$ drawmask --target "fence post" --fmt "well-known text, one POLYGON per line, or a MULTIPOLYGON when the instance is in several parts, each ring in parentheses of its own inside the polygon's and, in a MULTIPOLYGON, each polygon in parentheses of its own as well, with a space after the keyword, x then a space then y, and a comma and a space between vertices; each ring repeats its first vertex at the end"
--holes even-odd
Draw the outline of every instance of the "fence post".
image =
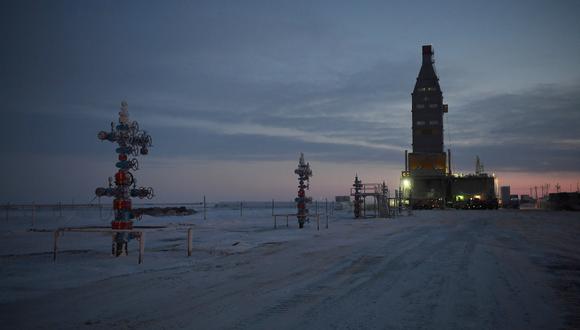
POLYGON ((58 229, 54 231, 53 236, 53 262, 56 262, 58 249, 58 243, 59 233, 59 229, 58 229))
POLYGON ((187 239, 187 254, 189 258, 192 254, 192 228, 188 228, 187 239))
POLYGON ((328 202, 326 197, 325 200, 325 207, 326 223, 326 229, 328 229, 328 202))
POLYGON ((316 216, 317 220, 317 230, 318 232, 320 227, 319 224, 319 215, 317 212, 316 216))
POLYGON ((35 222, 36 210, 35 203, 33 200, 32 205, 32 226, 33 230, 35 226, 35 222))
POLYGON ((145 232, 141 232, 140 238, 139 241, 139 259, 138 263, 142 265, 144 254, 145 234, 145 232))
POLYGON ((331 217, 333 215, 334 207, 334 202, 331 202, 330 205, 330 213, 331 217))
POLYGON ((318 200, 315 201, 315 207, 316 213, 318 216, 319 211, 318 213, 318 200))

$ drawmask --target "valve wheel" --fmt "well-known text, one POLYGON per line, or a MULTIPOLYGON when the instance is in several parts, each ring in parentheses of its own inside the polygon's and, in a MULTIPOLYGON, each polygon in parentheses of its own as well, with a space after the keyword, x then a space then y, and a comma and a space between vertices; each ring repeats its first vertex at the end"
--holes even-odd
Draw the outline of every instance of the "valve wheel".
POLYGON ((138 160, 134 158, 130 161, 131 168, 136 171, 137 170, 139 169, 138 162, 138 160))

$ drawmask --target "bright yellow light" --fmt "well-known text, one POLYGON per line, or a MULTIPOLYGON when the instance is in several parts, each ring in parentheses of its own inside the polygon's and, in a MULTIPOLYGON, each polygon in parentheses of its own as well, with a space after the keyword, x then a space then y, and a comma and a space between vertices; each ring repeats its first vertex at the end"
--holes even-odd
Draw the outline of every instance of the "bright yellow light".
POLYGON ((403 186, 405 189, 409 189, 411 187, 411 183, 410 179, 403 179, 402 182, 403 186))
POLYGON ((456 201, 462 201, 464 200, 464 196, 462 195, 457 195, 456 197, 456 201))
POLYGON ((477 199, 481 199, 481 195, 474 195, 474 198, 477 199))

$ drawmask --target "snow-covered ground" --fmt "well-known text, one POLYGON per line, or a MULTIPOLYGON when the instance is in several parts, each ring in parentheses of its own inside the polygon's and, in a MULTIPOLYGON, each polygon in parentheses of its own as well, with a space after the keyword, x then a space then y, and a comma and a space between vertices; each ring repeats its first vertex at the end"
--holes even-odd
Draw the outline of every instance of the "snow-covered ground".
MULTIPOLYGON (((108 225, 109 215, 94 209, 67 211, 60 217, 56 210, 38 210, 33 232, 30 212, 13 211, 9 218, 0 220, 0 329, 130 328, 254 329, 363 329, 372 328, 413 329, 545 329, 580 328, 580 213, 521 210, 523 211, 415 211, 412 215, 383 220, 353 220, 350 213, 338 212, 329 219, 329 229, 325 228, 325 218, 321 217, 320 232, 313 221, 300 231, 293 217, 288 228, 283 217, 274 230, 270 208, 246 209, 240 219, 239 210, 209 208, 206 221, 200 213, 187 217, 145 218, 138 225, 168 225, 167 229, 147 232, 144 263, 137 264, 137 241, 131 241, 129 257, 111 258, 111 237, 105 234, 66 232, 60 241, 60 253, 56 263, 52 262, 52 230, 62 226, 108 225), (193 256, 186 257, 186 239, 188 226, 193 226, 193 256)), ((291 213, 294 209, 277 209, 275 213, 291 213)))

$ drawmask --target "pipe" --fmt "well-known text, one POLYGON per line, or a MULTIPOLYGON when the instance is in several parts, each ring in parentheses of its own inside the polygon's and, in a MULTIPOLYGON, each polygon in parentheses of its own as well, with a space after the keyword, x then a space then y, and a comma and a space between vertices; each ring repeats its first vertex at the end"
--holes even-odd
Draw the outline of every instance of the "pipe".
POLYGON ((447 150, 448 154, 448 174, 451 175, 452 175, 451 160, 451 154, 450 149, 447 150))
POLYGON ((408 172, 408 150, 405 150, 405 172, 408 172))

